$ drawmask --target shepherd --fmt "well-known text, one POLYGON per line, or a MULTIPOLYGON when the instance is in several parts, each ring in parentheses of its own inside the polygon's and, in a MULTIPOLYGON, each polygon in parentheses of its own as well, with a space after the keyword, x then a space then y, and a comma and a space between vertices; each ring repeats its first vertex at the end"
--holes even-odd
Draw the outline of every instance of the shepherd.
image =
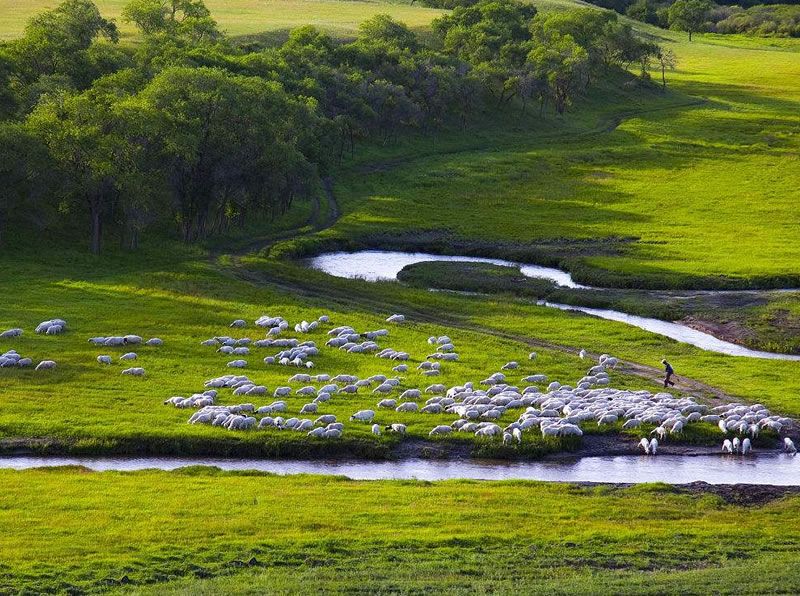
POLYGON ((664 381, 664 387, 666 388, 669 386, 674 386, 675 384, 671 379, 672 375, 674 374, 674 370, 672 366, 668 362, 666 359, 662 359, 661 364, 663 364, 665 368, 666 375, 664 381))

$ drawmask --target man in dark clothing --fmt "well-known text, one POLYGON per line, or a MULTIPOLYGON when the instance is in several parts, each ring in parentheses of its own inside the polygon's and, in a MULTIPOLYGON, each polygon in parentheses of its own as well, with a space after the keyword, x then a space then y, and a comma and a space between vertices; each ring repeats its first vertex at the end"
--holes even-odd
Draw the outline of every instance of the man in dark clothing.
POLYGON ((666 388, 671 385, 672 387, 676 384, 671 381, 671 377, 674 373, 674 370, 670 364, 665 360, 667 359, 662 359, 661 363, 663 364, 665 368, 666 376, 664 380, 664 387, 666 388))

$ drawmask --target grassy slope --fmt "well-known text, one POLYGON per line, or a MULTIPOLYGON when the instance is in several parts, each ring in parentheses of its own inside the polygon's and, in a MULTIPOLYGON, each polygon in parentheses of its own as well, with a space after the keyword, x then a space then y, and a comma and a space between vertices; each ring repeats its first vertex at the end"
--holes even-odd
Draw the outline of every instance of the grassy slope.
MULTIPOLYGON (((747 278, 797 276, 798 249, 795 240, 800 194, 796 182, 800 145, 797 126, 800 121, 800 43, 758 44, 751 39, 699 37, 691 44, 675 33, 657 32, 679 58, 679 72, 667 74, 676 95, 647 103, 648 111, 628 118, 610 134, 573 135, 555 143, 550 135, 537 141, 542 126, 490 147, 435 155, 406 155, 372 170, 360 166, 338 179, 337 192, 342 197, 345 217, 328 235, 351 238, 388 231, 400 234, 408 230, 441 232, 456 238, 511 243, 546 242, 632 236, 642 239, 624 254, 588 258, 589 264, 660 283, 686 284, 686 277, 723 275, 747 278), (679 98, 705 100, 705 104, 657 110, 680 102, 679 98), (443 208, 454 201, 458 209, 443 208)), ((609 99, 600 94, 596 105, 584 104, 564 121, 545 123, 545 132, 583 125, 587 115, 602 115, 609 99)), ((640 108, 628 99, 631 110, 640 108)))
MULTIPOLYGON (((362 21, 376 14, 387 13, 415 28, 425 26, 442 12, 414 4, 392 1, 374 0, 207 0, 206 4, 222 30, 233 36, 251 35, 266 32, 280 32, 311 23, 339 36, 353 35, 362 21)), ((43 10, 58 5, 58 0, 0 0, 0 39, 11 39, 20 36, 28 19, 43 10)), ((133 39, 136 35, 135 27, 121 21, 120 15, 128 0, 95 0, 103 16, 116 19, 124 39, 133 39)))
MULTIPOLYGON (((0 470, 0 589, 80 589, 90 593, 109 588, 102 580, 127 577, 137 584, 233 574, 217 582, 177 582, 170 593, 308 593, 310 584, 327 590, 362 593, 419 591, 435 583, 440 591, 459 592, 608 593, 613 588, 619 594, 707 593, 709 581, 721 593, 791 592, 798 582, 800 535, 797 524, 785 523, 800 514, 800 498, 794 497, 751 508, 727 505, 719 497, 679 494, 666 487, 644 486, 622 489, 527 482, 362 482, 314 476, 281 477, 190 469, 182 472, 92 473, 75 468, 19 472, 0 470), (263 567, 250 572, 235 569, 230 562, 254 557, 263 567)), ((160 583, 135 592, 162 595, 167 587, 160 583)))

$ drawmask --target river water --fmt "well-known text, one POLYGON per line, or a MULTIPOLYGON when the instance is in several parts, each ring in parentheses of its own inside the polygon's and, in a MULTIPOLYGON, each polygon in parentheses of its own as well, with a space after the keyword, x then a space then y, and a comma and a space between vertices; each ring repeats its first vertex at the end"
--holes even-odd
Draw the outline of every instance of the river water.
POLYGON ((40 457, 22 456, 0 457, 0 468, 25 469, 56 466, 79 465, 98 471, 129 471, 147 469, 171 470, 192 465, 214 466, 224 470, 255 470, 283 475, 302 474, 342 475, 356 480, 413 479, 430 481, 456 479, 500 480, 518 479, 573 482, 632 483, 659 482, 679 484, 701 481, 711 484, 725 484, 800 485, 800 457, 772 452, 753 456, 723 455, 681 456, 677 455, 639 456, 606 456, 505 462, 494 460, 442 460, 412 459, 396 461, 334 460, 250 460, 219 458, 197 458, 153 457, 131 458, 102 457, 40 457))
MULTIPOLYGON (((557 269, 516 263, 500 259, 460 256, 438 255, 426 253, 409 253, 393 251, 372 251, 325 253, 308 260, 309 266, 337 277, 358 278, 370 281, 396 280, 400 270, 409 264, 431 261, 480 262, 521 268, 521 273, 527 277, 551 280, 561 286, 576 289, 594 289, 574 282, 569 273, 557 269)), ((618 311, 552 303, 541 301, 541 306, 563 310, 579 311, 601 318, 624 323, 709 351, 735 356, 779 360, 800 361, 800 356, 752 350, 742 346, 716 338, 712 335, 675 323, 657 319, 637 316, 618 311)))

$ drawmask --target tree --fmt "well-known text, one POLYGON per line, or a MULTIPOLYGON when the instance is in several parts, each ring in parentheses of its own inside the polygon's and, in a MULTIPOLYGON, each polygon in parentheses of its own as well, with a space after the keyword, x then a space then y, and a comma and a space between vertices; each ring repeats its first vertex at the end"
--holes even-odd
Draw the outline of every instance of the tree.
POLYGON ((363 22, 359 27, 359 38, 368 42, 376 42, 385 43, 396 48, 414 51, 418 50, 419 44, 416 35, 405 24, 394 20, 391 16, 384 14, 379 14, 363 22))
POLYGON ((172 36, 184 38, 195 44, 216 39, 220 36, 215 22, 211 17, 210 12, 202 0, 131 0, 124 8, 122 14, 124 20, 134 23, 145 36, 172 36))
POLYGON ((573 99, 585 89, 588 81, 589 53, 569 35, 563 35, 554 30, 537 26, 534 30, 535 42, 527 57, 526 62, 541 90, 541 101, 552 99, 558 114, 563 115, 568 105, 572 103, 573 99))
POLYGON ((316 174, 297 146, 298 137, 313 129, 313 111, 308 103, 293 102, 277 83, 254 77, 235 76, 219 69, 174 67, 162 71, 136 96, 125 107, 131 123, 139 123, 140 132, 134 133, 146 138, 159 157, 157 174, 171 194, 183 241, 192 243, 225 226, 233 216, 244 222, 247 213, 282 213, 289 207, 296 196, 307 195, 316 181, 316 174))
POLYGON ((124 151, 123 138, 114 131, 107 107, 91 99, 86 93, 51 95, 44 98, 27 118, 27 127, 47 148, 56 166, 61 183, 59 198, 78 208, 85 207, 89 216, 91 232, 90 250, 94 254, 100 254, 102 225, 118 196, 118 158, 124 151))
POLYGON ((55 9, 41 13, 31 19, 25 29, 24 37, 9 44, 9 48, 16 60, 18 72, 26 83, 34 82, 39 76, 60 74, 70 76, 74 81, 86 83, 87 58, 86 51, 97 38, 104 37, 115 43, 118 41, 118 32, 114 23, 102 17, 94 3, 89 0, 66 0, 55 9))
POLYGON ((473 66, 475 76, 483 82, 487 91, 496 98, 498 106, 505 105, 512 95, 509 91, 515 89, 514 78, 518 69, 524 65, 528 49, 527 45, 531 38, 530 23, 536 14, 536 8, 531 4, 518 2, 514 0, 482 0, 473 6, 456 8, 451 15, 447 15, 433 21, 434 32, 438 35, 446 52, 459 58, 473 66))
POLYGON ((677 67, 677 59, 674 53, 671 49, 656 46, 657 50, 655 55, 661 69, 662 81, 662 91, 666 91, 666 82, 665 73, 666 69, 673 70, 677 67))
POLYGON ((693 33, 702 31, 705 24, 708 20, 712 4, 709 0, 678 0, 668 8, 668 18, 670 29, 687 31, 691 42, 693 33))
POLYGON ((650 0, 638 0, 630 5, 625 11, 626 16, 639 21, 642 22, 654 25, 658 25, 657 5, 650 0))
POLYGON ((0 239, 11 222, 29 222, 40 219, 45 210, 44 199, 49 196, 53 189, 52 166, 46 148, 19 123, 0 123, 0 186, 3 190, 0 202, 0 239))

